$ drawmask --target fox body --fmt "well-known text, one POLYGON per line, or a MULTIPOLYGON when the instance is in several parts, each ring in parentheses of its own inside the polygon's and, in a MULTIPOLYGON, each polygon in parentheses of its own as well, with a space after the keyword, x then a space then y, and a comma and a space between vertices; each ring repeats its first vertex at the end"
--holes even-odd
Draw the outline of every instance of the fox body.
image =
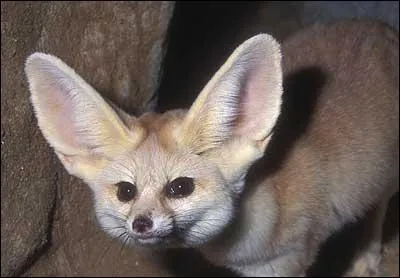
POLYGON ((367 251, 375 259, 369 260, 361 254, 359 262, 364 263, 364 270, 377 267, 379 261, 380 231, 387 201, 398 189, 398 112, 398 34, 381 23, 365 20, 346 20, 327 26, 315 25, 294 35, 281 44, 268 34, 259 34, 241 44, 206 85, 190 108, 170 111, 160 114, 149 112, 139 117, 129 115, 104 99, 74 71, 56 57, 36 52, 27 59, 25 68, 29 83, 32 103, 41 131, 69 173, 84 180, 92 188, 99 224, 112 236, 123 240, 134 246, 196 247, 214 264, 225 266, 243 275, 280 276, 292 275, 302 276, 314 261, 320 245, 327 237, 347 223, 360 217, 373 205, 379 208, 375 223, 376 239, 367 251))

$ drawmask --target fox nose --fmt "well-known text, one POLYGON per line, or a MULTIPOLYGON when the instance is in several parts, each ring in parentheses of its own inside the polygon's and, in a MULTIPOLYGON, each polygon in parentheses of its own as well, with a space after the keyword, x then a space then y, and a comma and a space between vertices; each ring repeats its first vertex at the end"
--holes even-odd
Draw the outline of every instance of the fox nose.
POLYGON ((153 227, 153 222, 150 218, 146 216, 141 215, 136 217, 132 224, 132 227, 134 231, 139 233, 143 233, 149 230, 153 227))

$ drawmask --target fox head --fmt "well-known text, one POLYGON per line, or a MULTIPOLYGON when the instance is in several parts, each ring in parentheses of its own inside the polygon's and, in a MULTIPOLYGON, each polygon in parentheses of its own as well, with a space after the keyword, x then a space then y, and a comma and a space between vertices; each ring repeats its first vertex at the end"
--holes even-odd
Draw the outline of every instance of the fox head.
POLYGON ((48 54, 34 53, 26 59, 25 70, 28 79, 32 105, 41 131, 68 172, 86 182, 93 191, 97 218, 106 232, 133 245, 180 246, 193 247, 206 243, 224 230, 234 217, 235 200, 243 190, 245 176, 250 166, 261 157, 272 135, 272 131, 280 112, 282 89, 282 78, 280 44, 268 34, 259 34, 247 40, 237 48, 199 94, 192 106, 187 110, 172 110, 163 114, 147 113, 139 117, 129 115, 104 99, 74 71, 59 59, 48 54))

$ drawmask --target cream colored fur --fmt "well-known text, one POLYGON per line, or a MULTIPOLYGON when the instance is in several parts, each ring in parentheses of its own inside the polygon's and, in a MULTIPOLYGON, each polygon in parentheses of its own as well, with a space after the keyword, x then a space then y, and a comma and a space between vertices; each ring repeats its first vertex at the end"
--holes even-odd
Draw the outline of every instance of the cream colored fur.
POLYGON ((228 267, 245 276, 303 276, 314 261, 320 245, 326 238, 345 224, 362 216, 367 209, 381 202, 385 203, 398 187, 398 34, 376 22, 350 20, 329 26, 315 26, 297 34, 281 45, 271 35, 259 34, 241 44, 204 88, 189 110, 175 110, 162 114, 148 113, 136 118, 109 104, 89 85, 57 57, 36 52, 27 59, 26 68, 32 103, 41 130, 69 173, 83 179, 93 189, 99 222, 110 235, 133 245, 197 247, 210 262, 228 267), (194 178, 195 191, 185 198, 173 199, 165 196, 164 187, 171 181, 181 176, 194 178), (154 223, 149 240, 138 239, 132 231, 132 222, 136 215, 149 214, 154 223), (124 203, 118 200, 116 183, 126 181, 136 185, 138 193, 134 200, 124 203), (308 86, 319 78, 319 72, 328 76, 316 90, 316 98, 309 111, 300 105, 314 88, 308 86), (308 115, 304 129, 301 118, 308 115), (290 98, 298 99, 292 105, 290 98), (303 72, 307 82, 301 80, 303 72))

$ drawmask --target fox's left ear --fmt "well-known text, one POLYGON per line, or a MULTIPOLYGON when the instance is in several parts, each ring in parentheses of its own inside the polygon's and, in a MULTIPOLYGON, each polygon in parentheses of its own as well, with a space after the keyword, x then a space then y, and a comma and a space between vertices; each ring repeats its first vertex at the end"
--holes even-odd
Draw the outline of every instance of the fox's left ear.
POLYGON ((271 36, 267 34, 259 34, 249 39, 238 47, 208 83, 199 95, 190 109, 176 137, 179 144, 198 154, 205 154, 209 153, 218 164, 223 165, 228 172, 234 172, 239 174, 247 169, 249 165, 262 155, 271 136, 273 128, 280 113, 282 93, 282 77, 280 44, 271 36))
POLYGON ((280 112, 282 90, 282 77, 280 45, 272 36, 265 34, 259 34, 249 39, 239 46, 204 88, 188 112, 177 138, 180 143, 197 153, 204 153, 211 149, 217 148, 231 139, 235 138, 251 142, 263 152, 280 112))

